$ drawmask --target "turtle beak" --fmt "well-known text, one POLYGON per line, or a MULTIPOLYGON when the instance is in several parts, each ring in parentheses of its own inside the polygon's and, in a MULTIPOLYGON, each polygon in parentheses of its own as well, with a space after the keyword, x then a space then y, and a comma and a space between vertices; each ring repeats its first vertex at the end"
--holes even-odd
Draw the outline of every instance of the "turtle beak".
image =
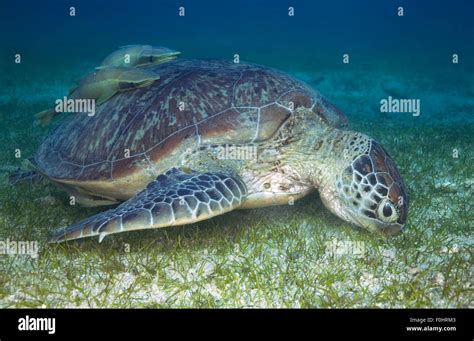
POLYGON ((372 233, 377 234, 384 236, 394 236, 402 232, 404 228, 404 224, 394 223, 383 223, 379 221, 371 220, 369 221, 361 218, 361 216, 353 213, 354 212, 347 211, 341 218, 367 230, 372 233))
POLYGON ((379 230, 383 235, 392 236, 396 235, 404 230, 404 225, 398 224, 391 224, 389 225, 381 226, 379 230))

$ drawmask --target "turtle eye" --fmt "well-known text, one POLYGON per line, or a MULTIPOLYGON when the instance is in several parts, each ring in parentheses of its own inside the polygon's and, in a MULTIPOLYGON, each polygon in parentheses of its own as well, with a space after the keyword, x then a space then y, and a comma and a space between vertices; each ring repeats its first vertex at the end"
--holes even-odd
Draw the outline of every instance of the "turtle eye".
POLYGON ((390 217, 392 214, 392 209, 390 204, 389 203, 385 203, 385 205, 383 207, 383 215, 386 217, 390 217))
POLYGON ((386 199, 381 201, 377 209, 377 212, 378 218, 385 222, 392 222, 396 220, 398 218, 396 210, 394 206, 389 200, 386 199))

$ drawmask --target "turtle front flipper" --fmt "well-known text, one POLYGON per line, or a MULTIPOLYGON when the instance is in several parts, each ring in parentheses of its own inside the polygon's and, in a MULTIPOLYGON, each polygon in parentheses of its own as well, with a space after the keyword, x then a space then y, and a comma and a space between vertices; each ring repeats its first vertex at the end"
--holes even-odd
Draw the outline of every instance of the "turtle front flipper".
POLYGON ((160 175, 143 190, 135 196, 114 209, 98 214, 66 228, 58 231, 50 238, 50 242, 60 242, 98 235, 100 243, 106 235, 116 233, 134 230, 183 225, 208 219, 228 212, 240 206, 247 195, 247 190, 245 185, 239 177, 220 173, 200 173, 192 171, 188 172, 179 169, 173 168, 164 174, 160 175))

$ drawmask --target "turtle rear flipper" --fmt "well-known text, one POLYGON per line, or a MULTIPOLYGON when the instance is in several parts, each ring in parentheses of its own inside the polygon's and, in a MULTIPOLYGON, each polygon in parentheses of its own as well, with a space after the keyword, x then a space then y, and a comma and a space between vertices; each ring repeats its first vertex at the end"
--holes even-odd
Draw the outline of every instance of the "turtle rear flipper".
POLYGON ((9 183, 14 186, 20 185, 23 184, 36 184, 40 183, 45 179, 44 176, 39 173, 35 171, 26 171, 19 168, 13 172, 9 177, 9 183))
POLYGON ((99 236, 99 243, 108 234, 144 229, 183 225, 205 220, 228 212, 240 206, 247 195, 246 185, 238 177, 220 173, 211 173, 185 172, 179 169, 173 168, 159 176, 134 197, 125 202, 114 209, 98 214, 66 228, 58 231, 50 238, 50 242, 59 242, 93 236, 99 236))

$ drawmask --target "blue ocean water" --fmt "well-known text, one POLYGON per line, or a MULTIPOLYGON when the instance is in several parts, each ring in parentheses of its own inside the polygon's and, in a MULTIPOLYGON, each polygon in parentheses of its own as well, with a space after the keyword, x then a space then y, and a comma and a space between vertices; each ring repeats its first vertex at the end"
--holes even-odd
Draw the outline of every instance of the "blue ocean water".
POLYGON ((36 64, 70 65, 82 61, 98 61, 119 46, 140 43, 168 46, 180 50, 186 57, 229 57, 238 52, 244 59, 277 66, 314 64, 323 61, 339 65, 340 53, 352 53, 354 62, 379 63, 384 59, 400 58, 405 65, 435 63, 454 53, 460 54, 464 63, 473 63, 474 35, 473 21, 474 3, 469 0, 445 1, 441 0, 397 1, 391 0, 383 1, 373 0, 351 1, 346 0, 324 1, 283 0, 269 1, 262 0, 248 1, 183 0, 133 1, 84 1, 66 2, 58 0, 42 1, 2 1, 0 27, 2 34, 2 58, 23 51, 25 63, 34 60, 36 64), (70 6, 75 6, 75 18, 69 15, 70 6), (404 10, 404 17, 396 15, 400 5, 404 10), (179 7, 184 7, 185 15, 179 16, 179 7), (294 7, 294 16, 288 16, 290 7, 294 7))

